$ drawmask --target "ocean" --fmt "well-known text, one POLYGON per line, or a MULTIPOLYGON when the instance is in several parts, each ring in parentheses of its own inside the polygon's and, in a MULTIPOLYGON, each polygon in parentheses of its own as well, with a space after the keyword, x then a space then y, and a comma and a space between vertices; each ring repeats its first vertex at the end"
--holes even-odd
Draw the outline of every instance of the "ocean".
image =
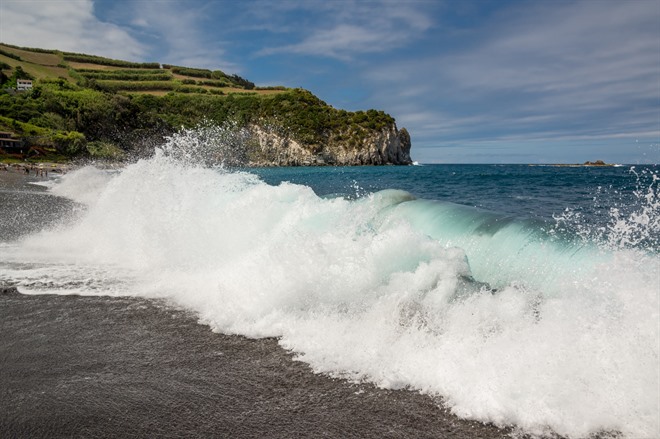
POLYGON ((170 143, 153 156, 118 169, 85 166, 61 176, 0 178, 0 285, 15 286, 23 295, 73 295, 163 301, 193 314, 205 331, 275 341, 317 374, 391 390, 406 389, 439 398, 444 407, 460 418, 507 427, 524 434, 578 438, 600 433, 627 438, 660 437, 660 316, 660 168, 656 165, 621 165, 609 167, 574 167, 511 165, 428 165, 388 167, 229 169, 195 164, 174 153, 170 143))

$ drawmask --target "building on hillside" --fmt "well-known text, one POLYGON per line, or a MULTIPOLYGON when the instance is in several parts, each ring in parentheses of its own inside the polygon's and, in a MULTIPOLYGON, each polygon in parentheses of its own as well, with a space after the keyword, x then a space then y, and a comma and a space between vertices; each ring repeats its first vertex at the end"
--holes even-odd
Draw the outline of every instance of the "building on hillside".
POLYGON ((25 153, 25 148, 24 143, 20 139, 16 139, 12 137, 12 133, 6 132, 0 132, 0 149, 9 153, 25 153))
POLYGON ((31 90, 33 86, 32 82, 31 80, 17 79, 17 88, 16 86, 17 91, 24 91, 31 90))

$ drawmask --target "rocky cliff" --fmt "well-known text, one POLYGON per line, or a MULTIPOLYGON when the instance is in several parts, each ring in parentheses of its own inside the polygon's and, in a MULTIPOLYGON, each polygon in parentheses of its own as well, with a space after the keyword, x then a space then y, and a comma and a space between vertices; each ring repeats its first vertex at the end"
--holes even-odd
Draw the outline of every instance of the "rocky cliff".
POLYGON ((324 143, 313 145, 304 145, 297 141, 293 135, 285 134, 257 125, 252 125, 248 127, 251 139, 251 145, 247 154, 248 164, 252 166, 325 166, 396 165, 409 165, 413 163, 410 157, 411 142, 409 134, 405 128, 397 129, 396 124, 393 123, 380 130, 357 133, 341 131, 329 135, 324 143))

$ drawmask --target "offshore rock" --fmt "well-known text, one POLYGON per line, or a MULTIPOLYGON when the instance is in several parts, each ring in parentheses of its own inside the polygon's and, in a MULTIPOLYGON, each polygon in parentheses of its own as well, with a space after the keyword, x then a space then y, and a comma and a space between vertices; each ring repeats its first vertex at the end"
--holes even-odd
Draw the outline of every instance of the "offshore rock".
POLYGON ((347 131, 329 134, 323 145, 305 145, 298 141, 291 135, 282 133, 277 130, 259 125, 252 125, 247 128, 252 137, 246 155, 249 166, 322 166, 326 165, 337 166, 386 165, 409 165, 413 163, 410 157, 411 142, 409 134, 405 128, 398 130, 395 124, 391 124, 380 130, 363 131, 358 133, 347 131))

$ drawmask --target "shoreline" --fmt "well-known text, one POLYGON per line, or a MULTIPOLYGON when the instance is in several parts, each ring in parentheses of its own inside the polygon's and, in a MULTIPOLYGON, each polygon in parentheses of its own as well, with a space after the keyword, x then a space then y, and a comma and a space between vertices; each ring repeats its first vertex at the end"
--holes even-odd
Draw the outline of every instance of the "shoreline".
POLYGON ((72 165, 59 163, 48 162, 30 163, 24 162, 26 163, 0 163, 0 173, 8 172, 22 174, 26 176, 32 176, 47 177, 49 173, 54 173, 62 175, 68 172, 74 168, 72 165))
POLYGON ((162 302, 128 297, 44 296, 22 295, 12 288, 0 289, 0 318, 3 323, 0 337, 1 365, 0 431, 11 437, 236 437, 343 437, 378 438, 389 437, 442 438, 510 438, 511 430, 457 418, 430 396, 407 390, 387 390, 317 374, 278 345, 276 339, 250 339, 240 336, 214 333, 190 313, 170 307, 162 302))

